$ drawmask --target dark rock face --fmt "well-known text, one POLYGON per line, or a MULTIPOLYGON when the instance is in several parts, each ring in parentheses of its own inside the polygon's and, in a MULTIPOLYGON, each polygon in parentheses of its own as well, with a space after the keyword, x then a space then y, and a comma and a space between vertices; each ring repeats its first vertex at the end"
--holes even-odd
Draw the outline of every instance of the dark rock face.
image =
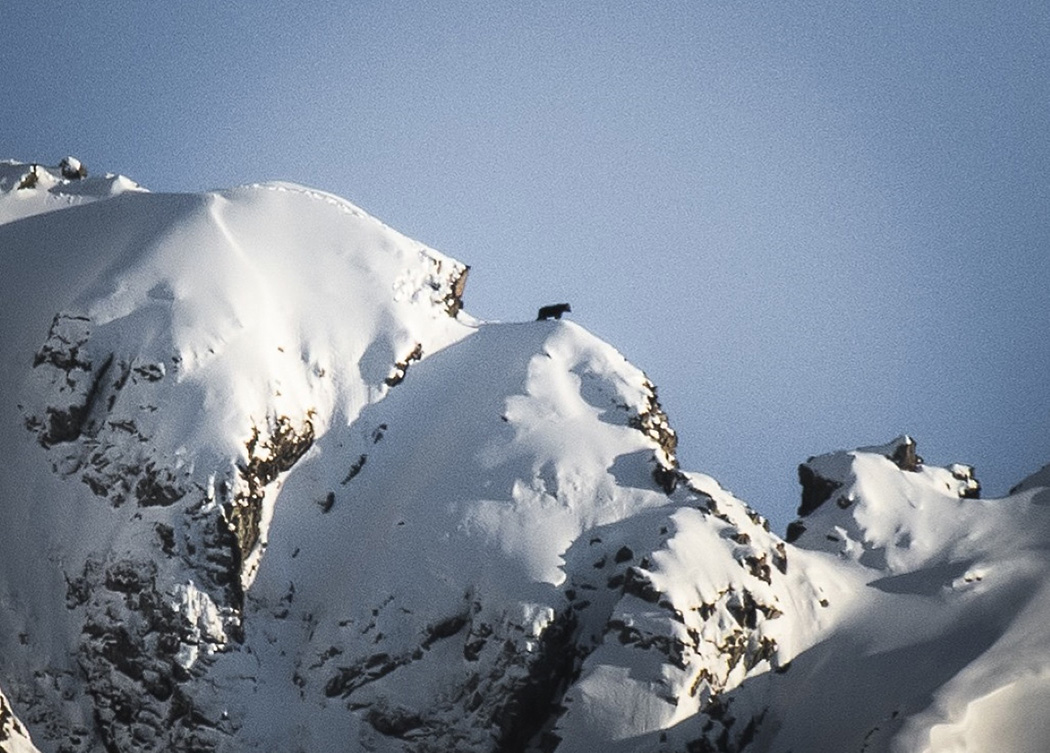
POLYGON ((15 715, 10 706, 5 696, 0 691, 0 750, 6 750, 5 743, 16 738, 26 738, 26 730, 22 724, 15 715))
POLYGON ((659 446, 660 451, 655 454, 652 475, 657 486, 669 495, 674 492, 682 478, 676 454, 678 438, 671 425, 668 417, 659 402, 655 385, 646 378, 644 385, 646 389, 646 406, 637 414, 629 418, 628 425, 639 431, 659 446))
POLYGON ((68 180, 79 180, 87 177, 88 172, 85 166, 73 157, 66 157, 59 164, 61 175, 68 180))
POLYGON ((797 512, 801 516, 807 516, 826 502, 836 490, 842 486, 841 482, 821 477, 812 467, 804 463, 799 465, 798 470, 799 483, 802 487, 802 500, 797 512))
POLYGON ((420 360, 423 356, 422 345, 418 342, 413 349, 407 356, 396 363, 390 375, 386 377, 384 381, 387 386, 392 387, 398 385, 403 381, 411 364, 420 360))
POLYGON ((33 164, 28 172, 25 173, 21 178, 17 186, 18 190, 35 188, 39 180, 38 169, 38 165, 33 164))
POLYGON ((443 261, 426 254, 423 260, 429 266, 429 275, 427 285, 431 292, 431 299, 434 304, 440 306, 449 317, 456 318, 463 307, 463 298, 471 266, 448 260, 443 261))
POLYGON ((807 530, 805 525, 800 521, 795 520, 789 523, 786 530, 785 541, 788 543, 792 543, 798 540, 805 532, 807 530))
POLYGON ((87 427, 89 417, 96 405, 101 378, 109 368, 112 360, 107 360, 99 373, 93 372, 93 364, 83 350, 90 335, 90 322, 86 317, 60 314, 54 317, 46 341, 34 357, 33 368, 37 369, 43 366, 52 373, 52 382, 56 388, 55 400, 38 413, 27 414, 25 421, 26 427, 37 434, 38 441, 44 448, 78 439, 87 427))
POLYGON ((896 446, 889 458, 902 470, 912 472, 917 471, 923 462, 922 458, 916 452, 916 443, 910 436, 904 436, 896 440, 896 446))
POLYGON ((450 293, 446 297, 444 301, 445 309, 449 316, 455 318, 462 309, 463 303, 463 298, 470 268, 470 265, 462 267, 460 271, 455 276, 452 281, 450 293))
POLYGON ((962 498, 979 499, 981 495, 981 484, 974 474, 974 468, 971 466, 959 463, 948 466, 953 478, 960 482, 959 489, 959 496, 962 498))
POLYGON ((297 429, 287 416, 279 416, 272 420, 264 436, 257 427, 253 427, 251 435, 246 444, 248 460, 238 466, 241 484, 233 499, 224 508, 227 522, 236 539, 238 556, 243 563, 259 541, 263 499, 267 487, 281 474, 291 469, 314 443, 314 428, 308 417, 297 429))
MULTIPOLYGON (((163 523, 156 526, 157 555, 122 556, 114 552, 88 559, 78 575, 68 580, 67 607, 83 620, 77 657, 94 710, 95 733, 107 751, 217 750, 233 730, 229 723, 194 708, 192 687, 217 653, 224 651, 231 640, 240 637, 240 613, 227 598, 239 592, 239 581, 228 581, 233 558, 221 553, 229 551, 229 534, 209 549, 207 531, 193 535, 190 523, 177 532, 163 523), (195 573, 201 588, 185 580, 188 573, 195 573)), ((219 520, 212 514, 201 521, 207 525, 219 520)))
POLYGON ((140 429, 137 419, 156 410, 152 386, 159 386, 166 371, 164 364, 123 358, 112 352, 93 352, 91 342, 93 323, 85 316, 60 313, 54 317, 45 342, 35 355, 33 366, 35 374, 46 385, 47 403, 25 408, 24 424, 36 437, 41 446, 51 451, 56 471, 67 477, 79 477, 97 496, 108 499, 116 508, 131 500, 142 506, 168 506, 185 496, 185 479, 152 454, 149 435, 140 429), (133 400, 138 404, 134 411, 114 410, 133 400), (124 397, 128 389, 137 394, 133 397, 124 397))
POLYGON ((490 710, 491 718, 498 726, 498 741, 494 750, 510 753, 522 753, 529 749, 531 741, 539 739, 539 751, 554 751, 558 738, 542 734, 562 710, 560 700, 569 684, 578 672, 578 647, 575 642, 577 624, 575 615, 570 611, 559 614, 543 633, 534 659, 527 664, 524 678, 515 684, 501 706, 490 710))
POLYGON ((539 739, 539 750, 552 750, 552 739, 545 733, 559 713, 558 701, 578 668, 577 621, 571 609, 557 613, 534 640, 523 635, 523 627, 511 620, 486 617, 482 604, 476 600, 467 602, 464 611, 425 627, 415 645, 404 645, 395 653, 381 651, 341 664, 342 650, 332 649, 324 653, 335 665, 322 690, 326 697, 343 701, 350 712, 358 714, 377 734, 402 741, 403 751, 478 750, 515 752, 535 749, 539 739), (456 677, 431 704, 410 708, 399 703, 397 696, 375 689, 397 673, 446 673, 448 666, 433 666, 435 652, 444 656, 451 645, 455 656, 462 656, 465 672, 452 675, 456 677))
POLYGON ((170 381, 166 364, 98 349, 93 343, 93 323, 84 315, 58 314, 32 364, 44 402, 23 407, 25 426, 47 452, 58 475, 79 480, 112 509, 131 507, 135 512, 122 524, 125 540, 151 542, 153 549, 107 541, 83 563, 66 563, 67 607, 82 624, 76 656, 94 715, 94 729, 67 733, 64 739, 82 742, 62 750, 82 751, 97 743, 109 751, 215 751, 236 729, 232 722, 196 705, 194 687, 215 657, 243 639, 244 579, 248 557, 261 543, 260 521, 267 488, 301 459, 315 439, 309 415, 296 422, 286 416, 273 417, 264 427, 254 426, 245 442, 246 459, 238 465, 212 468, 213 487, 205 489, 177 459, 157 454, 145 420, 158 408, 170 381))
POLYGON ((217 720, 209 720, 194 713, 184 685, 202 670, 187 659, 198 650, 207 653, 220 649, 225 638, 221 630, 202 633, 200 625, 174 608, 172 594, 162 592, 158 586, 158 568, 152 560, 112 559, 108 561, 88 560, 81 576, 70 583, 70 607, 82 609, 85 617, 78 658, 94 703, 97 733, 108 751, 145 750, 216 750, 225 734, 217 720))

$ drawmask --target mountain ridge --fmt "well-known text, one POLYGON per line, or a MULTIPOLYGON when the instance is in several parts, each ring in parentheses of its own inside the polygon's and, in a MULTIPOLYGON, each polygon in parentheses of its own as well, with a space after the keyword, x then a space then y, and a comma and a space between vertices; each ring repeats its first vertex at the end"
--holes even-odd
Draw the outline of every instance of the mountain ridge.
POLYGON ((1041 705, 1026 710, 1010 698, 1050 699, 1045 597, 1048 528, 1045 475, 1034 474, 1004 500, 982 500, 969 466, 927 467, 906 435, 885 445, 809 458, 801 467, 802 516, 785 542, 757 513, 709 477, 678 467, 675 434, 649 379, 612 347, 569 320, 488 324, 461 309, 469 267, 405 237, 340 198, 291 184, 270 183, 202 194, 151 194, 121 176, 71 177, 61 169, 0 162, 0 323, 3 473, 0 587, 0 748, 6 751, 239 750, 748 751, 951 750, 997 736, 1019 751, 1042 749, 1041 705))

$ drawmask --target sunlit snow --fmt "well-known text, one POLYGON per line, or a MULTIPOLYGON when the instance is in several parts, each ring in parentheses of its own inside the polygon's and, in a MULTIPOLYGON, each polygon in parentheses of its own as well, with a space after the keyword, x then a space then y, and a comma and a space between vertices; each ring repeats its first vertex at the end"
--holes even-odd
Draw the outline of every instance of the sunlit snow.
POLYGON ((1001 500, 980 499, 971 467, 924 465, 909 438, 808 459, 808 507, 787 544, 751 509, 708 476, 677 468, 675 436, 647 377, 613 348, 571 321, 481 322, 460 309, 468 267, 395 231, 338 197, 291 184, 270 183, 199 194, 156 194, 116 175, 81 176, 75 157, 59 167, 0 162, 0 516, 0 750, 102 752, 139 750, 558 751, 1044 751, 1050 732, 1050 491, 1044 469, 1001 500))

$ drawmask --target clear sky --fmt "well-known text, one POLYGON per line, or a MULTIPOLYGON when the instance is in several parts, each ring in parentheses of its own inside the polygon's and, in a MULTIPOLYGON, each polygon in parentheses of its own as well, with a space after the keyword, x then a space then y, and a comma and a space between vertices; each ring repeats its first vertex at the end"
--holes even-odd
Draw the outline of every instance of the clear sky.
POLYGON ((199 190, 270 179, 292 180, 343 195, 401 231, 472 265, 466 308, 481 319, 530 320, 539 305, 569 300, 575 320, 608 340, 651 376, 680 436, 682 465, 711 474, 783 528, 798 502, 795 466, 811 454, 914 435, 928 463, 974 463, 988 493, 998 494, 1050 460, 1050 3, 1040 2, 716 3, 281 2, 165 3, 134 0, 71 3, 14 1, 0 5, 0 157, 52 163, 72 153, 94 172, 120 172, 155 190, 199 190))

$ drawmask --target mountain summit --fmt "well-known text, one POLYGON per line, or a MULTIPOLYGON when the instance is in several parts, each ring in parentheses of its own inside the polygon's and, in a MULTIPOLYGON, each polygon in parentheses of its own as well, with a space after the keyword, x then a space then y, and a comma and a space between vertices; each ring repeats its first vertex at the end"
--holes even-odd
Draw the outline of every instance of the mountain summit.
POLYGON ((1050 736, 1050 491, 1044 471, 1001 500, 981 500, 972 467, 927 467, 911 439, 810 458, 801 466, 802 504, 787 541, 712 478, 679 467, 676 435, 651 382, 616 350, 569 320, 482 323, 463 310, 468 267, 389 228, 343 199, 298 185, 270 183, 199 194, 152 194, 120 175, 94 176, 71 157, 57 167, 0 162, 0 635, 0 751, 86 753, 137 751, 753 751, 1044 751, 1050 736))

